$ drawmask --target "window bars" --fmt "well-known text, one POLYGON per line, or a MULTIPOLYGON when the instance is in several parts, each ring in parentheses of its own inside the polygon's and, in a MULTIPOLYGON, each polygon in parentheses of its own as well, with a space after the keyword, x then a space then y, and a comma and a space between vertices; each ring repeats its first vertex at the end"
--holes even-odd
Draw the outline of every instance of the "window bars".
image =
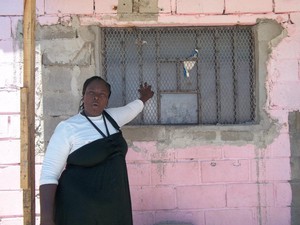
POLYGON ((256 122, 256 86, 254 37, 252 27, 248 26, 234 26, 230 27, 181 27, 139 28, 102 28, 102 72, 112 87, 112 95, 110 101, 110 107, 116 107, 121 106, 137 98, 138 94, 137 90, 140 83, 147 82, 152 85, 155 95, 147 104, 142 114, 131 123, 134 124, 240 124, 252 124, 256 122))

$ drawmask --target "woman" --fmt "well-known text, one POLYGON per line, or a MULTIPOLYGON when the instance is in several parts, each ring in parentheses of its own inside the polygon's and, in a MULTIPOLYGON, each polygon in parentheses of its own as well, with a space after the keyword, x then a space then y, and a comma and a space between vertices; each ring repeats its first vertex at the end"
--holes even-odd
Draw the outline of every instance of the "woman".
POLYGON ((125 158, 127 151, 127 145, 122 135, 120 128, 132 120, 142 111, 145 102, 151 98, 154 94, 147 82, 139 87, 140 98, 130 103, 123 107, 106 109, 111 92, 109 84, 99 76, 95 76, 86 80, 83 86, 81 112, 62 122, 57 126, 49 142, 42 167, 40 183, 41 225, 132 225, 132 215, 128 179, 125 158))

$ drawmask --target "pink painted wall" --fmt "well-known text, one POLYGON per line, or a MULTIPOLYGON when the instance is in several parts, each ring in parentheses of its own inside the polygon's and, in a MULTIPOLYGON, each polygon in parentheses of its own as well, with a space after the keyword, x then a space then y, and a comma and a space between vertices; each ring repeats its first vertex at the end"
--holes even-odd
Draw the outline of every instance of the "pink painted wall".
MULTIPOLYGON (((287 33, 278 45, 273 45, 271 54, 266 63, 268 72, 265 85, 267 97, 264 107, 270 118, 277 120, 278 134, 267 146, 259 148, 251 144, 231 145, 225 144, 213 145, 208 143, 193 147, 177 148, 170 147, 161 152, 156 141, 142 142, 133 142, 127 158, 131 187, 135 225, 150 225, 167 220, 189 222, 195 225, 291 225, 290 205, 292 200, 291 188, 289 182, 291 178, 288 113, 300 109, 300 4, 299 0, 190 0, 158 0, 159 14, 156 21, 132 21, 120 20, 115 9, 118 4, 117 0, 102 1, 98 0, 37 0, 37 8, 38 22, 42 25, 52 25, 63 21, 70 22, 71 15, 78 15, 82 25, 121 26, 141 25, 146 26, 169 25, 188 25, 205 26, 243 24, 255 24, 258 19, 269 18, 281 24, 287 33), (164 163, 151 163, 157 159, 164 163)), ((9 1, 0 1, 0 119, 0 225, 22 225, 22 194, 19 181, 20 122, 19 89, 22 85, 22 51, 17 42, 18 21, 23 17, 23 0, 11 0, 9 1)), ((39 211, 37 197, 37 216, 39 211)))

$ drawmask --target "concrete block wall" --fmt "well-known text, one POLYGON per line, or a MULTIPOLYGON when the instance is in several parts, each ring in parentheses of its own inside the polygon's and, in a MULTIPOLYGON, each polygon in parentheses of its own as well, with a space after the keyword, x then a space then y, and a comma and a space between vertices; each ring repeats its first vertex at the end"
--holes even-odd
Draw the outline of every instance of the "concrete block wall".
MULTIPOLYGON (((292 134, 297 137, 299 129, 293 125, 294 112, 300 110, 300 2, 296 0, 232 0, 226 1, 192 0, 188 1, 178 0, 139 1, 95 0, 80 1, 76 0, 37 0, 37 60, 36 67, 37 89, 37 187, 40 165, 47 141, 59 121, 77 112, 81 95, 81 86, 85 79, 101 71, 99 48, 100 39, 99 32, 102 26, 181 26, 252 25, 261 23, 260 27, 269 26, 273 32, 261 32, 258 28, 259 50, 259 61, 260 105, 262 121, 258 126, 198 127, 125 127, 124 133, 129 145, 129 151, 127 159, 131 189, 135 225, 171 224, 216 225, 295 225, 299 223, 299 198, 297 168, 299 144, 292 134)), ((22 26, 23 0, 0 1, 0 100, 0 180, 0 225, 17 225, 22 224, 22 193, 19 182, 20 124, 20 106, 19 90, 22 85, 22 26)), ((39 217, 38 192, 37 194, 37 222, 39 217)))

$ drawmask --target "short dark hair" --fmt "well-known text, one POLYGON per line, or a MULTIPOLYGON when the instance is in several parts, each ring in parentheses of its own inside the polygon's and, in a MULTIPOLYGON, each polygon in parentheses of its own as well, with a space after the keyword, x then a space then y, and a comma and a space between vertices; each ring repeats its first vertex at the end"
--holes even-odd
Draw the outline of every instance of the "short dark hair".
POLYGON ((103 81, 107 88, 109 93, 108 98, 110 97, 111 93, 111 85, 105 80, 101 77, 99 76, 94 76, 89 78, 84 82, 82 92, 82 97, 81 102, 79 108, 79 110, 83 110, 84 108, 83 97, 86 91, 88 85, 95 80, 103 81))
POLYGON ((111 94, 111 87, 109 83, 101 77, 99 76, 94 76, 89 78, 84 82, 83 86, 82 95, 84 95, 88 85, 93 81, 95 80, 99 80, 104 82, 109 92, 109 98, 111 94))

